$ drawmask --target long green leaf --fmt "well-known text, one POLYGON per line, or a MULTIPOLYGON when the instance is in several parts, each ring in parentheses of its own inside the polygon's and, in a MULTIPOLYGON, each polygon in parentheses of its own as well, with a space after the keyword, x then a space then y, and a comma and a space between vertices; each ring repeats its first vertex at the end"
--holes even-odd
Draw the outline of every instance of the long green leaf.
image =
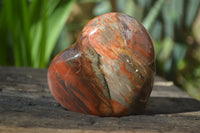
POLYGON ((0 12, 0 65, 8 65, 7 56, 8 50, 9 46, 8 48, 7 35, 7 27, 6 20, 5 7, 3 7, 0 12))
POLYGON ((30 60, 30 51, 31 53, 30 44, 31 46, 30 41, 30 34, 29 30, 30 26, 30 21, 28 9, 27 0, 20 0, 19 3, 20 3, 19 8, 20 6, 20 10, 21 22, 23 22, 19 24, 21 24, 20 27, 22 27, 22 34, 20 34, 21 40, 20 38, 21 43, 20 43, 22 50, 23 55, 22 58, 24 62, 24 65, 27 66, 31 65, 30 60))
POLYGON ((44 57, 45 63, 48 63, 49 59, 54 48, 57 40, 62 29, 64 25, 65 24, 68 17, 73 4, 74 4, 75 0, 71 0, 67 3, 63 3, 63 5, 58 8, 57 9, 50 17, 47 23, 48 27, 47 38, 48 36, 47 41, 46 49, 45 53, 46 52, 44 57))
MULTIPOLYGON (((45 51, 46 46, 47 34, 47 15, 46 10, 44 14, 43 13, 42 22, 42 37, 40 43, 40 54, 39 63, 39 67, 45 67, 46 65, 45 61, 44 60, 45 53, 46 49, 45 51)), ((46 9, 46 5, 47 6, 45 2, 44 4, 44 8, 46 9)))
POLYGON ((160 10, 164 2, 164 0, 158 0, 155 4, 151 9, 147 16, 144 18, 143 22, 142 22, 145 28, 149 31, 152 25, 156 19, 156 17, 157 17, 160 10))
POLYGON ((29 13, 30 24, 33 24, 38 22, 39 21, 40 21, 42 13, 43 7, 43 5, 44 1, 42 0, 32 0, 32 2, 30 3, 28 11, 29 13))
POLYGON ((18 26, 19 28, 19 18, 18 18, 16 13, 17 11, 16 12, 16 7, 12 6, 17 3, 14 2, 16 1, 7 0, 5 1, 4 2, 5 10, 7 18, 6 19, 7 25, 8 23, 8 28, 11 38, 11 43, 13 47, 13 51, 15 63, 16 66, 20 66, 22 64, 20 48, 18 44, 19 44, 18 40, 18 36, 15 36, 19 34, 16 29, 17 29, 18 26), (16 23, 13 23, 14 22, 16 23))
POLYGON ((187 27, 190 27, 193 22, 198 10, 199 10, 200 2, 199 0, 190 0, 189 2, 188 0, 188 5, 186 11, 186 18, 185 23, 187 27))
POLYGON ((39 67, 43 66, 44 68, 44 56, 46 45, 46 41, 47 35, 46 37, 47 23, 47 17, 50 17, 50 13, 53 11, 60 1, 61 0, 52 0, 46 1, 34 0, 34 3, 31 4, 30 9, 30 15, 31 13, 34 18, 30 18, 33 19, 32 26, 31 24, 30 30, 32 46, 31 53, 31 58, 33 66, 34 67, 39 67), (38 10, 38 14, 36 15, 37 10, 38 10), (49 16, 46 15, 48 15, 49 13, 49 16), (41 15, 38 15, 39 14, 41 15))
POLYGON ((35 0, 30 6, 30 14, 32 14, 31 16, 35 17, 33 18, 29 18, 33 20, 33 21, 30 28, 30 39, 32 43, 31 48, 31 60, 33 65, 31 66, 35 67, 39 67, 40 65, 40 59, 41 53, 40 53, 42 45, 46 45, 44 44, 40 43, 44 41, 41 41, 47 38, 44 38, 43 34, 42 34, 46 28, 45 29, 45 25, 43 25, 44 15, 45 17, 45 11, 44 6, 47 1, 43 1, 35 0), (38 10, 38 14, 40 14, 41 15, 36 15, 37 10, 38 10))
POLYGON ((51 15, 56 8, 60 2, 60 0, 49 0, 47 4, 47 14, 48 16, 51 15))

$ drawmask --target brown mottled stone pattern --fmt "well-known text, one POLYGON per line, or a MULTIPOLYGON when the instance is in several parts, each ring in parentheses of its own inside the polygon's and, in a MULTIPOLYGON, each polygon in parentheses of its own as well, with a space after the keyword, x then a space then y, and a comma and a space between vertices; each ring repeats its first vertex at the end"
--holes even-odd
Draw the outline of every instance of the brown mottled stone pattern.
POLYGON ((48 82, 50 90, 56 99, 66 108, 72 111, 101 116, 119 116, 142 113, 149 98, 153 84, 155 72, 155 60, 154 47, 151 39, 149 35, 142 25, 136 20, 124 14, 118 13, 108 13, 95 18, 88 23, 84 28, 80 37, 77 41, 75 45, 65 50, 56 56, 49 67, 48 76, 48 82))

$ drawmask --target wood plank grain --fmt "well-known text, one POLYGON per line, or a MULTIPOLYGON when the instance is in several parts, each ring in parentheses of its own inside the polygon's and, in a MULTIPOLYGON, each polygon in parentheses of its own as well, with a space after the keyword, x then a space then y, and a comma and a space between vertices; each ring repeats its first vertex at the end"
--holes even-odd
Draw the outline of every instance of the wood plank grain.
POLYGON ((19 132, 21 133, 26 132, 35 132, 39 133, 48 132, 73 132, 71 133, 87 132, 102 133, 107 131, 114 132, 199 132, 200 128, 200 102, 192 98, 175 86, 169 81, 167 81, 159 77, 156 77, 153 90, 146 111, 144 115, 133 115, 119 118, 111 117, 100 117, 81 114, 69 111, 61 107, 53 98, 48 89, 46 77, 47 70, 45 69, 19 68, 7 67, 0 67, 0 132, 6 133, 19 132))

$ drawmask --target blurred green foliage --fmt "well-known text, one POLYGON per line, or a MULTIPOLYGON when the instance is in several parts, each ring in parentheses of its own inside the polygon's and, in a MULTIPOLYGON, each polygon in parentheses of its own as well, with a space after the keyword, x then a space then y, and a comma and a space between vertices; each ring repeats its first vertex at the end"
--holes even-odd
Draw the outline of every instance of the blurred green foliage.
POLYGON ((46 1, 42 0, 21 0, 17 1, 9 0, 4 0, 0 16, 0 43, 1 41, 0 49, 0 53, 4 56, 0 56, 0 64, 5 65, 10 63, 8 56, 12 56, 15 66, 22 66, 43 67, 47 67, 51 55, 61 31, 69 15, 72 5, 76 1, 72 0, 65 1, 61 0, 50 0, 46 1))
POLYGON ((32 0, 21 0, 19 1, 3 0, 0 15, 0 65, 32 66, 33 67, 47 67, 51 59, 58 53, 73 44, 76 40, 85 24, 94 17, 109 12, 117 11, 125 13, 133 17, 142 22, 151 35, 155 45, 156 55, 157 74, 163 76, 169 80, 173 80, 175 84, 186 90, 192 96, 200 100, 200 20, 200 0, 76 0, 76 2, 72 0, 50 0, 46 1, 32 0))

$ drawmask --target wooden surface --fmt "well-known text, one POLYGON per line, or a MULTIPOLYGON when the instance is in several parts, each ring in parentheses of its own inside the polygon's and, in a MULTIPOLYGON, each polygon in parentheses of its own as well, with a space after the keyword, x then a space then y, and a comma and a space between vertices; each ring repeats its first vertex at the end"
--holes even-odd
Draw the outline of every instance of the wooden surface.
POLYGON ((107 131, 112 132, 162 132, 191 132, 198 133, 200 130, 200 102, 192 98, 185 93, 174 86, 172 82, 166 81, 159 77, 156 77, 152 94, 145 113, 144 115, 135 115, 118 118, 110 117, 100 117, 81 114, 65 110, 53 98, 48 89, 46 77, 47 70, 26 68, 12 68, 0 67, 0 133, 18 132, 23 133, 28 132, 32 133, 36 132, 39 133, 48 132, 53 133, 57 132, 59 133, 64 132, 79 133, 83 132, 102 133, 107 131))

